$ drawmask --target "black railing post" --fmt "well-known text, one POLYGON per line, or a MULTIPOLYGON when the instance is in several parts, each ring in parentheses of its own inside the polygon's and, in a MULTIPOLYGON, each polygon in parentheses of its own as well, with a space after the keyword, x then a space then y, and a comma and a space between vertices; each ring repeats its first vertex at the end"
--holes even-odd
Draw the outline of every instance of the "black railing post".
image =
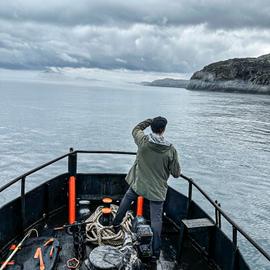
POLYGON ((233 249, 233 262, 232 269, 235 270, 239 269, 239 256, 237 244, 237 229, 233 224, 232 227, 232 233, 233 249))
POLYGON ((218 210, 218 206, 219 208, 221 207, 220 202, 219 204, 217 200, 216 199, 214 203, 215 211, 215 216, 216 224, 220 229, 221 227, 221 213, 219 209, 218 210))
POLYGON ((69 224, 74 224, 72 223, 76 222, 76 197, 77 199, 76 192, 76 184, 77 164, 77 152, 74 152, 73 148, 70 148, 70 153, 68 157, 68 170, 69 174, 68 185, 68 220, 69 224))
POLYGON ((187 211, 187 215, 189 216, 190 207, 192 199, 192 183, 193 182, 189 181, 188 196, 187 211))
MULTIPOLYGON (((218 224, 219 228, 221 228, 221 213, 222 212, 218 211, 218 221, 219 219, 218 224)), ((221 208, 221 204, 219 202, 218 204, 219 208, 221 208)))
POLYGON ((76 176, 77 170, 77 155, 76 151, 74 154, 73 151, 74 151, 73 148, 70 148, 70 152, 71 152, 68 157, 68 168, 69 176, 76 176))
POLYGON ((189 182, 189 187, 188 196, 189 204, 191 202, 192 198, 192 182, 189 182))
MULTIPOLYGON (((216 206, 215 207, 215 218, 216 224, 219 228, 219 223, 218 210, 216 206)), ((218 205, 218 201, 216 200, 215 199, 215 204, 218 205)))
POLYGON ((22 231, 23 233, 26 226, 26 215, 25 217, 26 213, 25 208, 26 208, 25 203, 25 183, 26 177, 22 177, 21 180, 21 213, 22 227, 22 231))
POLYGON ((234 246, 237 247, 237 228, 234 226, 232 226, 232 238, 234 246))

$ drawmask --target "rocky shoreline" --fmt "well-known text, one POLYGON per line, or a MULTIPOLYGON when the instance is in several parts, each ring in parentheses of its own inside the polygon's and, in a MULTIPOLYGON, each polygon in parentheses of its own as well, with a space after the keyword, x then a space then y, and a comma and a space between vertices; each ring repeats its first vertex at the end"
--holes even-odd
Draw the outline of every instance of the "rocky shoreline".
POLYGON ((144 83, 144 85, 155 86, 185 88, 191 90, 217 91, 226 92, 252 93, 259 94, 270 94, 270 53, 256 58, 238 58, 221 61, 205 66, 202 70, 195 72, 189 80, 178 80, 166 78, 167 79, 156 80, 150 83, 144 83))
POLYGON ((190 81, 186 89, 191 90, 203 90, 207 91, 228 92, 244 93, 265 94, 270 94, 270 88, 269 86, 265 86, 252 84, 251 83, 239 80, 223 81, 208 82, 203 80, 190 80, 190 81))
POLYGON ((270 53, 256 58, 239 58, 231 59, 224 61, 217 62, 206 66, 201 70, 194 73, 191 78, 187 88, 191 90, 211 90, 220 91, 253 93, 270 94, 270 53))

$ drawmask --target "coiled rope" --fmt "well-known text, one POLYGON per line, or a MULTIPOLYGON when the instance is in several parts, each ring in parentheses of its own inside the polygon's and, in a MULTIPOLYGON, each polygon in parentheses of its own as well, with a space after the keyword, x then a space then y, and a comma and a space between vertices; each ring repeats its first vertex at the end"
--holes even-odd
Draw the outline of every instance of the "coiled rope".
MULTIPOLYGON (((86 221, 87 222, 86 229, 86 241, 87 241, 93 244, 102 245, 110 245, 114 246, 123 245, 125 238, 125 233, 131 233, 131 229, 133 216, 130 211, 127 212, 121 224, 121 228, 118 233, 114 233, 113 226, 104 226, 98 221, 102 215, 102 210, 103 206, 99 206, 95 211, 86 221)), ((114 219, 119 206, 111 204, 111 212, 114 219)))

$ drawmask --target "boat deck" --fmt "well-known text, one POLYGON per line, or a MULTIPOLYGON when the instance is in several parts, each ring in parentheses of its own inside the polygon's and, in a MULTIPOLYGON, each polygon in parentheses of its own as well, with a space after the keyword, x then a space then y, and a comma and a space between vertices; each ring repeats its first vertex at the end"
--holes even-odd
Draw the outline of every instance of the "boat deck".
MULTIPOLYGON (((156 269, 159 270, 179 269, 180 270, 202 270, 217 269, 216 267, 211 265, 207 259, 195 249, 191 241, 185 241, 182 257, 181 263, 179 264, 176 263, 176 258, 177 242, 174 240, 178 238, 179 232, 169 221, 165 219, 163 223, 162 240, 161 256, 157 263, 156 269), (191 258, 197 258, 195 260, 191 258)), ((56 269, 59 270, 68 269, 66 265, 67 260, 75 256, 73 243, 73 239, 72 235, 69 235, 65 230, 55 231, 51 229, 47 229, 42 232, 42 236, 54 237, 58 239, 62 247, 61 251, 59 254, 59 260, 56 269)), ((63 224, 59 223, 55 218, 48 223, 48 228, 53 228, 63 224)), ((86 254, 85 258, 86 260, 91 251, 95 246, 86 244, 86 254)), ((88 269, 83 261, 79 269, 84 270, 88 269)), ((57 217, 61 220, 61 218, 57 217)))
MULTIPOLYGON (((157 270, 181 269, 182 270, 202 270, 217 269, 215 268, 210 268, 208 263, 203 256, 196 251, 192 245, 191 242, 187 242, 184 247, 184 250, 181 264, 176 264, 176 247, 173 240, 176 239, 174 235, 170 233, 162 233, 162 246, 161 255, 159 260, 157 264, 157 270), (198 256, 202 256, 200 260, 198 260, 198 256), (196 258, 196 260, 192 260, 191 257, 196 258)), ((54 237, 58 239, 61 244, 62 248, 61 252, 59 254, 59 261, 56 269, 67 269, 66 264, 67 260, 75 256, 73 246, 73 236, 69 235, 63 231, 59 231, 54 233, 54 237)), ((94 246, 90 245, 86 245, 86 259, 94 246)), ((86 270, 88 269, 83 262, 80 268, 82 270, 86 270)))
MULTIPOLYGON (((158 261, 156 267, 151 266, 146 268, 147 269, 168 270, 172 269, 187 270, 201 270, 218 269, 215 267, 211 267, 209 263, 206 258, 195 249, 191 241, 185 241, 182 257, 181 263, 177 264, 176 259, 177 241, 174 240, 177 239, 179 232, 168 220, 164 220, 163 226, 162 239, 162 246, 160 259, 158 261), (197 258, 195 260, 191 258, 197 258)), ((63 225, 62 221, 64 218, 61 214, 48 221, 46 228, 41 231, 40 232, 39 236, 49 238, 54 237, 59 241, 61 248, 55 269, 60 270, 69 269, 66 265, 67 261, 71 258, 75 257, 73 242, 73 236, 69 234, 64 230, 53 231, 53 228, 63 225)), ((20 255, 15 256, 15 261, 17 265, 23 264, 23 260, 27 257, 34 255, 35 249, 29 251, 29 253, 24 256, 20 255)), ((87 258, 91 251, 95 246, 86 244, 85 260, 87 258)), ((83 260, 79 269, 84 270, 88 269, 83 260)), ((19 269, 18 267, 13 269, 19 269)))

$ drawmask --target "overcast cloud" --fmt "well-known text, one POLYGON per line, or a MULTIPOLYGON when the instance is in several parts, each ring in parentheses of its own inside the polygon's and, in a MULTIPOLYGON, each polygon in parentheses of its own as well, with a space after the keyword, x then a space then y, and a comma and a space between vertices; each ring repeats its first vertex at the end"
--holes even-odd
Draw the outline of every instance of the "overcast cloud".
POLYGON ((7 68, 17 68, 38 69, 52 66, 61 67, 91 67, 109 69, 115 69, 122 68, 136 70, 171 72, 192 72, 211 62, 235 57, 258 56, 263 54, 270 53, 270 0, 241 1, 207 0, 196 1, 192 0, 163 0, 146 0, 142 1, 134 0, 118 1, 100 0, 95 2, 87 0, 76 1, 66 0, 48 0, 44 1, 32 0, 0 1, 0 67, 7 68))

